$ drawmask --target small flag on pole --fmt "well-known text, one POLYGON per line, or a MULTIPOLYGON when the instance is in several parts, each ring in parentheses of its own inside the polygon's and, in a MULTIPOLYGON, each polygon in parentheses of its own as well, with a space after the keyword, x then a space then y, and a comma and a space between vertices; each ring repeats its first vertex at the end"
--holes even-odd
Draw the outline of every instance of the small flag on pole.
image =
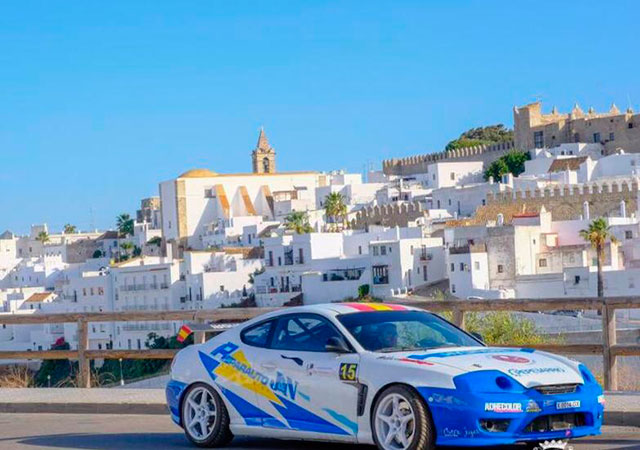
POLYGON ((187 325, 185 323, 180 329, 177 335, 177 340, 181 343, 185 341, 192 332, 191 328, 187 325))

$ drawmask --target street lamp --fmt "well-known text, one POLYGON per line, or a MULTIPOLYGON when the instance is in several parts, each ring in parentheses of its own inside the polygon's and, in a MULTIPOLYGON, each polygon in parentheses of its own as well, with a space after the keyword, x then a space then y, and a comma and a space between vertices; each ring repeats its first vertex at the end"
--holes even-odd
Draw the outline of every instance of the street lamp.
POLYGON ((120 385, 122 386, 126 385, 125 384, 123 376, 122 359, 123 358, 119 358, 120 374, 120 385))

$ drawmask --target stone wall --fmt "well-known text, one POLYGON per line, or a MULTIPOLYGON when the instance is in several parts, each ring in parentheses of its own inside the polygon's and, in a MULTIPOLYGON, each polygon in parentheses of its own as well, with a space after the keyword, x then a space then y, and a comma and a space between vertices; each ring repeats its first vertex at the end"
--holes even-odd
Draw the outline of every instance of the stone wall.
POLYGON ((364 208, 356 213, 355 218, 350 221, 351 227, 355 229, 364 229, 371 225, 380 225, 390 227, 407 227, 408 223, 426 215, 423 205, 418 202, 406 203, 399 204, 388 204, 377 206, 364 208))
POLYGON ((484 145, 469 147, 453 150, 447 150, 434 153, 419 155, 397 159, 383 160, 383 172, 387 175, 396 175, 403 176, 427 172, 427 166, 439 162, 474 161, 482 161, 486 166, 500 157, 510 150, 514 148, 514 142, 505 142, 491 145, 484 145))
POLYGON ((549 148, 565 143, 583 142, 588 143, 598 142, 603 144, 607 154, 611 154, 618 148, 622 148, 627 152, 640 153, 640 114, 634 114, 631 107, 623 113, 613 104, 609 111, 604 113, 597 113, 591 108, 585 113, 577 104, 568 114, 559 113, 555 107, 550 114, 542 114, 542 106, 539 101, 531 104, 514 108, 514 132, 515 144, 519 149, 528 150, 542 146, 549 148), (534 133, 542 133, 539 139, 538 146, 535 141, 534 133))
POLYGON ((620 201, 624 199, 626 206, 626 214, 629 216, 638 212, 639 182, 636 178, 621 181, 568 185, 552 189, 517 191, 505 192, 487 195, 487 204, 478 208, 473 220, 477 224, 495 221, 499 213, 503 214, 506 223, 510 223, 514 214, 539 212, 542 206, 551 213, 554 221, 579 219, 583 213, 583 202, 589 202, 590 218, 613 216, 618 216, 620 208, 620 201))

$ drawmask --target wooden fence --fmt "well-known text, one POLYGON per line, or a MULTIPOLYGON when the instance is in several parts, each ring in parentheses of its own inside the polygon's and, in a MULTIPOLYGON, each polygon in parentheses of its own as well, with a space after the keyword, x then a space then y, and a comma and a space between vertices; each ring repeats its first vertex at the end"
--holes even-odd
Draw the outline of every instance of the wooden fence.
MULTIPOLYGON (((0 315, 0 324, 36 324, 76 322, 78 327, 78 340, 77 349, 61 351, 54 350, 38 351, 0 351, 0 359, 75 359, 79 361, 79 387, 90 387, 90 359, 172 359, 177 350, 168 349, 120 350, 89 350, 88 324, 92 322, 172 321, 204 323, 210 321, 244 321, 266 312, 272 311, 276 308, 225 308, 213 310, 145 312, 139 311, 92 313, 32 314, 0 315)), ((640 345, 631 344, 625 345, 617 344, 615 310, 620 309, 640 309, 640 297, 620 297, 576 299, 559 298, 555 299, 463 300, 441 301, 421 301, 415 297, 407 305, 420 307, 434 312, 453 311, 453 323, 464 329, 464 312, 513 311, 600 310, 602 314, 602 342, 587 344, 552 344, 532 345, 528 347, 564 354, 587 354, 603 356, 604 382, 606 390, 618 390, 617 357, 622 356, 640 356, 640 345)), ((194 337, 197 344, 205 341, 205 332, 197 331, 194 337)))

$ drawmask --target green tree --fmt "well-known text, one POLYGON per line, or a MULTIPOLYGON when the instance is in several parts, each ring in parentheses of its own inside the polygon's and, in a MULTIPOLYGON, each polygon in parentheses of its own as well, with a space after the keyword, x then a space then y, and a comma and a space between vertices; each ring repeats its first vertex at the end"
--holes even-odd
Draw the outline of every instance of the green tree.
POLYGON ((525 162, 531 159, 530 153, 517 150, 512 150, 490 164, 484 174, 485 181, 492 177, 498 183, 503 175, 510 173, 516 176, 520 175, 525 169, 525 162))
POLYGON ((135 247, 133 243, 128 241, 127 241, 120 244, 121 249, 125 251, 124 252, 123 256, 122 254, 120 259, 123 260, 127 260, 131 256, 131 252, 134 248, 135 247))
POLYGON ((330 223, 334 226, 339 223, 344 226, 346 220, 347 214, 347 207, 344 201, 344 197, 340 193, 336 192, 330 192, 325 198, 325 214, 329 223, 330 223))
POLYGON ((159 236, 155 236, 147 241, 147 245, 155 245, 159 247, 161 246, 162 242, 162 238, 159 236))
POLYGON ((138 257, 142 254, 142 250, 140 247, 136 246, 134 246, 132 254, 133 257, 138 257))
POLYGON ((445 147, 446 150, 451 150, 479 145, 486 145, 503 142, 508 142, 513 140, 513 131, 507 128, 502 124, 497 124, 484 127, 473 128, 462 133, 459 138, 451 141, 445 147))
POLYGON ((617 239, 612 234, 609 226, 604 218, 597 218, 590 223, 587 229, 580 230, 579 234, 585 241, 589 242, 596 251, 597 259, 597 296, 600 298, 604 297, 604 291, 603 274, 602 270, 604 263, 605 256, 604 252, 607 239, 612 243, 617 243, 617 239))
POLYGON ((121 237, 132 236, 134 233, 134 220, 130 216, 130 215, 126 213, 121 213, 123 214, 118 215, 116 219, 116 226, 121 237))
POLYGON ((303 234, 312 232, 313 230, 309 222, 308 214, 305 212, 298 212, 294 211, 287 215, 285 219, 285 228, 297 234, 303 234))
POLYGON ((466 331, 479 333, 487 344, 492 345, 521 345, 540 344, 545 342, 545 338, 541 334, 534 322, 526 318, 522 318, 512 313, 503 311, 482 314, 472 313, 466 313, 465 317, 466 321, 466 331))
POLYGON ((75 225, 69 224, 65 224, 64 226, 63 233, 66 234, 73 234, 77 233, 77 228, 75 225))
POLYGON ((48 232, 44 231, 40 231, 35 239, 43 244, 44 244, 50 241, 50 238, 48 232))

